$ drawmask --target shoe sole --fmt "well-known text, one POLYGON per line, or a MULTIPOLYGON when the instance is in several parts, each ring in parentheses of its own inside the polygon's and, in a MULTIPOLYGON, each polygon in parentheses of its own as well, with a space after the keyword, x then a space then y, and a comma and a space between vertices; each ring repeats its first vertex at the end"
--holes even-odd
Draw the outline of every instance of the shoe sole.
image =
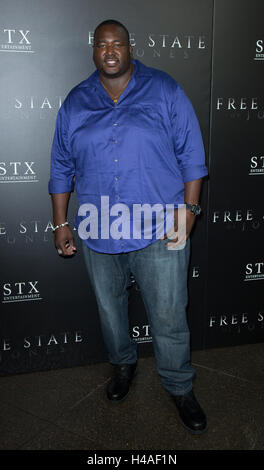
POLYGON ((127 397, 130 391, 130 389, 132 385, 134 377, 137 375, 137 369, 136 369, 133 374, 133 375, 128 392, 127 393, 125 396, 118 400, 119 399, 110 399, 106 394, 106 397, 107 401, 111 403, 116 404, 123 402, 127 397))

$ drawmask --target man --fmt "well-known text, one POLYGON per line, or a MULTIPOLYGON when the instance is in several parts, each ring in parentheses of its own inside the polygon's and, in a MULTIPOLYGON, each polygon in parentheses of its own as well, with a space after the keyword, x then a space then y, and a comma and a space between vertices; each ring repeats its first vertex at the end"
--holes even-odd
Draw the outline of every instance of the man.
POLYGON ((179 84, 164 72, 147 67, 133 58, 128 31, 122 24, 114 20, 107 20, 97 27, 94 34, 94 62, 97 70, 69 93, 58 113, 51 159, 51 175, 49 186, 53 204, 55 245, 60 255, 67 257, 76 252, 73 236, 67 221, 67 210, 70 194, 75 184, 79 207, 75 223, 80 236, 84 239, 84 257, 97 300, 102 331, 110 362, 114 365, 115 373, 107 388, 107 397, 112 402, 119 402, 126 397, 137 368, 137 345, 130 337, 127 311, 130 277, 132 273, 140 288, 150 325, 157 368, 163 386, 173 398, 184 426, 192 433, 199 434, 207 429, 206 416, 195 398, 192 388, 194 371, 190 363, 189 331, 186 318, 187 292, 187 278, 190 244, 189 236, 200 208, 198 204, 202 178, 208 173, 204 163, 204 151, 199 126, 191 104, 179 84), (185 234, 175 231, 168 242, 168 229, 163 233, 161 229, 164 225, 159 219, 172 205, 176 231, 178 226, 178 204, 186 204, 187 209, 184 213, 185 234), (131 212, 137 205, 155 205, 157 212, 147 218, 147 233, 140 237, 138 230, 131 231, 141 225, 143 213, 138 217, 131 212), (95 217, 90 219, 90 233, 85 229, 87 211, 95 206, 95 217), (102 203, 102 195, 112 208, 107 212, 102 203), (121 231, 115 230, 122 215, 121 231), (109 235, 109 218, 114 222, 109 235))

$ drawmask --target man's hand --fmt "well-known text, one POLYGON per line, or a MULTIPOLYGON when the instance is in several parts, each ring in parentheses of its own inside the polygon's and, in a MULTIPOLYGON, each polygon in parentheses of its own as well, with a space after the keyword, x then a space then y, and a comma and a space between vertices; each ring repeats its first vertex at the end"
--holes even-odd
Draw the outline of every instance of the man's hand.
POLYGON ((74 255, 75 254, 77 250, 74 243, 74 238, 71 229, 67 226, 63 227, 61 227, 57 229, 54 233, 54 240, 55 246, 58 252, 58 254, 65 257, 74 255))
MULTIPOLYGON (((169 238, 171 242, 167 243, 167 249, 179 249, 178 246, 180 245, 184 245, 186 241, 189 237, 193 227, 195 223, 196 216, 185 206, 174 211, 174 230, 175 234, 172 234, 172 238, 170 239, 170 233, 174 231, 170 230, 163 238, 164 239, 169 238)), ((191 181, 186 182, 185 185, 184 200, 192 204, 198 204, 202 181, 202 178, 191 181)))
POLYGON ((174 211, 174 228, 175 236, 172 238, 170 238, 171 231, 164 235, 163 239, 168 239, 169 241, 167 245, 168 249, 175 249, 179 246, 184 244, 189 237, 195 222, 195 216, 189 209, 181 208, 174 211))

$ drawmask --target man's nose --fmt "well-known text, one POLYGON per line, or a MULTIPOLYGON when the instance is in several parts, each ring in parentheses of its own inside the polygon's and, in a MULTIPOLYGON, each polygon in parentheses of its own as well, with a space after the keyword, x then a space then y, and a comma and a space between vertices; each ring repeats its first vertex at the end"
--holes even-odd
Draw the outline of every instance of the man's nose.
POLYGON ((106 44, 105 49, 106 52, 108 53, 108 52, 112 53, 112 50, 113 52, 115 46, 114 43, 108 43, 110 44, 106 44))

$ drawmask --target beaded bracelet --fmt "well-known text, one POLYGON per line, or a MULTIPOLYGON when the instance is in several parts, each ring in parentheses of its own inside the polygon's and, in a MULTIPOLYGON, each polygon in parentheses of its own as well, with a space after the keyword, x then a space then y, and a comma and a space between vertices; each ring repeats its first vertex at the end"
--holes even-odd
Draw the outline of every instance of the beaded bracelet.
POLYGON ((69 225, 68 221, 67 221, 64 223, 60 224, 55 227, 54 226, 53 232, 54 232, 59 228, 69 225))

